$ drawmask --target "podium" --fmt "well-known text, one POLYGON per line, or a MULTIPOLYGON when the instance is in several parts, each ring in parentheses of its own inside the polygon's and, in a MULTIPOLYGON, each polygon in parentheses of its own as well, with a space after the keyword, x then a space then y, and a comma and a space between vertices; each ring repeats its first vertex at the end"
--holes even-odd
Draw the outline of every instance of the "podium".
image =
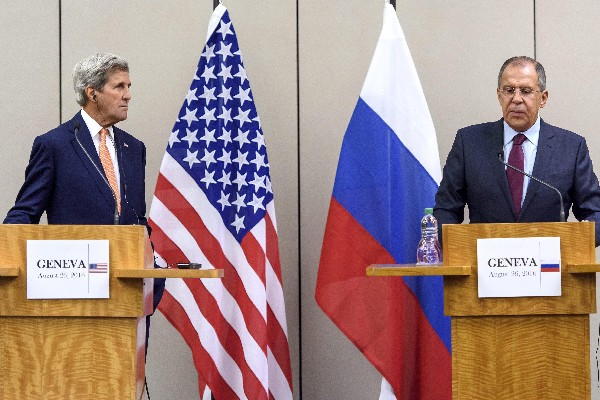
POLYGON ((595 247, 594 222, 573 223, 538 223, 447 225, 443 226, 444 265, 435 267, 375 265, 367 268, 367 276, 444 275, 444 313, 452 317, 452 399, 591 399, 589 314, 596 312, 596 272, 600 271, 599 265, 595 264, 595 247), (560 237, 562 296, 551 297, 479 298, 477 288, 477 238, 514 238, 518 237, 560 237))
POLYGON ((222 276, 222 270, 166 270, 153 268, 153 256, 143 226, 21 225, 0 225, 0 399, 20 400, 97 399, 141 399, 145 372, 145 316, 152 312, 152 278, 169 277, 217 278, 222 276), (26 276, 27 240, 109 240, 110 292, 108 299, 84 299, 28 300, 26 276))

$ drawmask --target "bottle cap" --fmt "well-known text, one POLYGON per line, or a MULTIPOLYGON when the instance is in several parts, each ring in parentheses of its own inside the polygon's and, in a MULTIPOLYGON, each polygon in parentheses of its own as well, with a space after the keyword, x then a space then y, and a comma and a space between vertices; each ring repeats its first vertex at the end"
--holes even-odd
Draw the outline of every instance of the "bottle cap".
POLYGON ((425 208, 424 212, 427 216, 427 214, 432 214, 433 212, 433 208, 425 208))

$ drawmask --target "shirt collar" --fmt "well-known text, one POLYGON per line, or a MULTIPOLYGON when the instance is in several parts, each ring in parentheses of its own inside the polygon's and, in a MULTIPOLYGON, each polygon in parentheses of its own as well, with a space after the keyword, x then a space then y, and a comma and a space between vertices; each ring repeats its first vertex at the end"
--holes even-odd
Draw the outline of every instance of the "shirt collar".
POLYGON ((539 113, 536 121, 529 129, 524 132, 518 132, 509 126, 506 121, 503 121, 504 129, 504 140, 503 142, 504 146, 508 145, 513 139, 513 137, 519 133, 523 133, 527 138, 533 144, 537 147, 539 139, 540 125, 540 118, 539 113))
MULTIPOLYGON (((81 114, 84 121, 93 139, 96 135, 99 135, 99 133, 102 128, 103 127, 96 122, 93 118, 82 109, 81 110, 81 114)), ((113 135, 113 127, 112 125, 107 128, 109 132, 109 135, 112 141, 113 135)))

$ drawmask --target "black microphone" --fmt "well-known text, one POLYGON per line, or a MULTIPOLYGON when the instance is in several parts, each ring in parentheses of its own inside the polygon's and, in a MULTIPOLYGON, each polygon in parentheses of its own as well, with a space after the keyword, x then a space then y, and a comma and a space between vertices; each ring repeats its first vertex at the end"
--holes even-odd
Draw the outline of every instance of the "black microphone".
POLYGON ((530 174, 515 167, 504 161, 504 152, 500 152, 498 155, 498 160, 504 165, 514 170, 543 185, 547 187, 552 189, 558 193, 560 201, 560 215, 559 213, 560 222, 566 222, 565 212, 564 210, 563 199, 562 195, 559 190, 555 187, 535 177, 530 174))
POLYGON ((103 180, 109 188, 113 196, 115 203, 115 209, 113 221, 114 225, 118 225, 119 223, 118 203, 116 194, 108 181, 97 165, 95 163, 87 151, 83 146, 78 136, 78 132, 80 128, 80 125, 78 121, 74 121, 74 132, 77 142, 99 174, 103 180))

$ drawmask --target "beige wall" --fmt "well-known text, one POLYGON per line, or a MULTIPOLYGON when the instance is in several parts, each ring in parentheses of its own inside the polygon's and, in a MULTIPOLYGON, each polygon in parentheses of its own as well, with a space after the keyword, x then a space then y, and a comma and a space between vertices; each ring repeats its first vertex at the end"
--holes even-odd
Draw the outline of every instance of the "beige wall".
MULTIPOLYGON (((314 292, 323 231, 342 138, 356 103, 381 27, 384 0, 280 1, 226 0, 235 27, 268 145, 277 211, 296 399, 299 395, 301 375, 303 399, 373 399, 378 397, 380 377, 355 347, 342 335, 315 305, 314 292)), ((3 185, 0 207, 2 216, 9 209, 20 186, 33 138, 71 117, 78 109, 72 94, 70 71, 77 60, 96 51, 111 51, 129 59, 134 92, 128 121, 120 125, 145 142, 148 148, 147 199, 149 205, 167 140, 201 52, 213 0, 111 1, 70 0, 3 2, 0 6, 1 91, 0 96, 0 123, 5 145, 0 147, 0 175, 3 185)), ((495 94, 496 74, 501 63, 512 55, 537 55, 547 70, 550 101, 542 116, 549 122, 577 131, 587 138, 594 161, 600 162, 600 135, 595 134, 595 102, 590 99, 600 83, 593 78, 600 60, 599 39, 600 3, 590 0, 536 2, 536 44, 534 49, 534 0, 487 1, 469 0, 432 1, 398 0, 397 12, 408 41, 427 98, 438 136, 442 166, 458 127, 501 117, 495 94)), ((186 345, 161 315, 154 316, 147 371, 152 399, 197 399, 196 375, 186 345)), ((598 321, 594 318, 591 334, 594 352, 598 335, 598 321)), ((592 388, 598 389, 595 363, 592 367, 592 388)))

